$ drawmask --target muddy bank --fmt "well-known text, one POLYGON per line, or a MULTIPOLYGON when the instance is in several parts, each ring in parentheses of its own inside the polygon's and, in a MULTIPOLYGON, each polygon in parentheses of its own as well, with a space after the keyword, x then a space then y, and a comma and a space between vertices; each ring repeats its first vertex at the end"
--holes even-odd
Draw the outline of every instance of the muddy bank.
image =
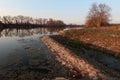
POLYGON ((109 74, 105 74, 100 71, 100 70, 95 68, 92 64, 90 64, 82 58, 78 57, 70 50, 66 48, 57 42, 53 39, 49 37, 45 37, 47 36, 43 37, 42 38, 42 39, 44 42, 52 52, 53 52, 57 59, 59 61, 63 64, 68 67, 78 75, 80 75, 84 78, 88 79, 89 80, 89 79, 96 80, 100 79, 111 80, 119 80, 119 79, 112 77, 111 78, 109 74))
POLYGON ((86 44, 82 42, 69 39, 69 38, 58 35, 54 35, 56 36, 50 36, 50 37, 65 47, 73 51, 75 54, 76 55, 79 57, 79 56, 83 58, 88 61, 91 65, 92 64, 101 71, 104 71, 106 73, 111 73, 111 75, 116 75, 114 76, 118 75, 120 78, 120 59, 116 59, 115 57, 104 54, 100 51, 89 48, 89 45, 86 45, 86 44), (101 64, 103 67, 100 67, 101 64))

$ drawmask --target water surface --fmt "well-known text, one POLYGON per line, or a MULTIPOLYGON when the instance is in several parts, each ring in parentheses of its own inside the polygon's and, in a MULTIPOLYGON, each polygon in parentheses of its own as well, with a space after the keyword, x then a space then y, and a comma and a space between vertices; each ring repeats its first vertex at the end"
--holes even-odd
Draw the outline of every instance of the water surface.
POLYGON ((56 35, 59 30, 63 30, 63 28, 34 28, 32 29, 1 29, 0 32, 0 80, 10 80, 8 79, 15 80, 24 80, 22 79, 29 80, 34 80, 49 79, 53 79, 57 77, 62 77, 70 79, 76 79, 72 77, 74 74, 70 72, 70 70, 63 65, 57 61, 55 57, 51 52, 45 45, 40 38, 41 36, 46 35, 56 35))

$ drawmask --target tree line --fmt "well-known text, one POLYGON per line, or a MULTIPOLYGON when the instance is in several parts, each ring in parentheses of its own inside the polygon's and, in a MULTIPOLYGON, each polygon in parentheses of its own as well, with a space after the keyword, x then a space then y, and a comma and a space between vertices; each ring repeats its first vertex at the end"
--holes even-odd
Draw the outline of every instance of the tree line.
MULTIPOLYGON (((11 28, 16 27, 14 28, 18 27, 23 28, 21 27, 25 28, 29 28, 32 27, 30 28, 37 27, 61 27, 66 26, 64 22, 60 20, 49 19, 41 18, 34 18, 27 16, 17 15, 19 16, 6 16, 0 17, 0 27, 7 28, 11 28)), ((90 10, 87 17, 85 24, 86 27, 98 27, 107 25, 108 27, 110 20, 111 22, 111 15, 110 13, 111 9, 108 5, 104 4, 98 4, 94 3, 90 9, 90 10)), ((74 25, 69 25, 72 26, 74 25)))
POLYGON ((31 18, 33 17, 18 15, 20 16, 6 16, 0 17, 0 27, 8 28, 17 27, 25 27, 23 28, 27 27, 25 28, 32 27, 60 27, 65 26, 65 23, 63 21, 59 20, 55 20, 51 18, 50 19, 40 18, 31 18))

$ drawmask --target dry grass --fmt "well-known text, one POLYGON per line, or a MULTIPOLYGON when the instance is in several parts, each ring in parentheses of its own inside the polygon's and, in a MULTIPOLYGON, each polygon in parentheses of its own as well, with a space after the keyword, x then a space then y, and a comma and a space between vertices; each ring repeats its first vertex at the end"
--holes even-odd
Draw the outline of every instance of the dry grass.
POLYGON ((109 27, 111 28, 105 27, 101 27, 103 28, 95 29, 88 29, 74 30, 70 30, 65 32, 65 36, 71 39, 78 41, 82 41, 88 44, 96 45, 97 46, 113 52, 114 52, 114 54, 112 53, 113 56, 120 57, 120 30, 118 28, 114 27, 109 27))
POLYGON ((96 28, 96 29, 105 30, 109 30, 120 31, 120 25, 115 25, 117 26, 105 26, 96 28))

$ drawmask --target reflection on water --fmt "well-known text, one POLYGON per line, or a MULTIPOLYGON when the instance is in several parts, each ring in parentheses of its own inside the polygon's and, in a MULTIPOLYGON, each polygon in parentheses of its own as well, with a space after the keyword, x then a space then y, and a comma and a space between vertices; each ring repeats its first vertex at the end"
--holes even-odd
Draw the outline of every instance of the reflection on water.
POLYGON ((20 48, 21 46, 22 45, 18 43, 18 40, 23 39, 32 38, 36 39, 34 38, 39 38, 40 36, 47 35, 53 35, 58 33, 56 32, 60 30, 64 28, 38 28, 24 29, 12 29, 6 28, 8 29, 0 29, 0 59, 3 59, 5 56, 16 48, 20 48))
POLYGON ((1 29, 0 32, 0 80, 49 80, 53 79, 57 77, 62 77, 74 80, 76 78, 73 78, 73 73, 70 72, 68 68, 67 68, 56 60, 55 57, 56 56, 53 56, 51 52, 44 44, 40 39, 39 37, 45 35, 52 35, 57 34, 57 31, 64 29, 62 28, 34 28, 32 29, 1 29))
POLYGON ((0 37, 15 37, 13 36, 19 37, 23 37, 35 35, 35 34, 44 35, 56 34, 56 32, 63 29, 64 28, 39 28, 25 29, 11 29, 7 28, 9 29, 0 29, 0 37))

